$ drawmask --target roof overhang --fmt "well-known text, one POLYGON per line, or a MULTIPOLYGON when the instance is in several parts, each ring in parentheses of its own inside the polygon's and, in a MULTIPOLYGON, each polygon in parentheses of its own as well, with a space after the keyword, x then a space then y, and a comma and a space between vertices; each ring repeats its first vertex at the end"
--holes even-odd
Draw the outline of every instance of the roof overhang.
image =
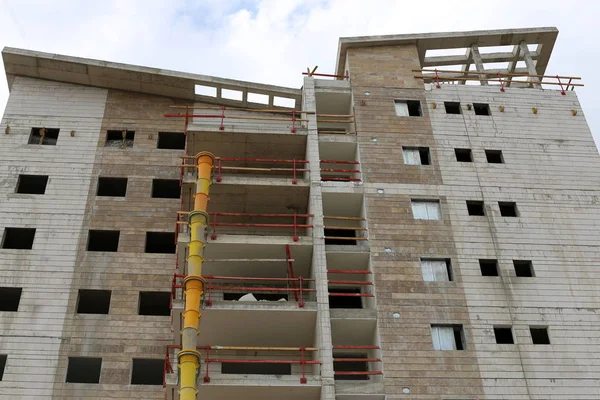
POLYGON ((301 98, 301 89, 297 89, 263 84, 147 67, 33 51, 15 48, 6 47, 1 51, 10 90, 14 76, 29 77, 96 87, 130 91, 197 101, 210 102, 226 105, 272 107, 274 96, 295 99, 297 107, 301 98), (247 93, 263 94, 269 96, 269 104, 253 104, 248 102, 247 93), (221 97, 222 88, 243 92, 243 101, 232 100, 221 97), (215 87, 216 96, 195 95, 195 85, 215 87))
MULTIPOLYGON (((517 47, 522 42, 539 45, 531 56, 536 62, 537 74, 544 75, 559 30, 554 27, 534 28, 452 32, 374 36, 340 38, 337 57, 336 74, 343 75, 347 52, 351 48, 373 47, 377 46, 416 45, 422 68, 430 66, 464 64, 469 63, 469 54, 467 53, 463 56, 451 56, 425 57, 427 50, 438 50, 462 48, 468 48, 474 44, 480 47, 513 45, 517 47)), ((500 62, 507 61, 512 62, 517 54, 513 52, 482 54, 483 62, 500 62)))

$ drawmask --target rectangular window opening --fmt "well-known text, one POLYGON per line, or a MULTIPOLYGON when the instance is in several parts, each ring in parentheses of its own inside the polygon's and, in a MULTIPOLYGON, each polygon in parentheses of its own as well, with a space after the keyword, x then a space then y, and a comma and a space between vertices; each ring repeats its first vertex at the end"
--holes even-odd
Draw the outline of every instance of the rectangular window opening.
POLYGON ((444 102, 445 110, 447 114, 461 114, 461 107, 459 102, 444 102))
POLYGON ((423 278, 424 281, 452 281, 453 279, 451 264, 450 259, 421 259, 421 266, 423 278))
POLYGON ((36 230, 35 228, 24 228, 6 227, 4 231, 2 246, 3 249, 32 249, 36 230))
POLYGON ((465 346, 463 329, 462 325, 431 325, 431 331, 434 350, 464 350, 465 346))
POLYGON ((532 339, 533 344, 536 345, 551 345, 550 340, 548 332, 548 327, 530 327, 530 331, 532 339))
POLYGON ((469 201, 466 201, 466 203, 468 211, 468 215, 473 216, 483 216, 485 215, 485 211, 484 202, 482 201, 478 201, 473 200, 469 201))
POLYGON ((490 111, 489 104, 481 103, 473 103, 473 107, 475 114, 476 115, 480 115, 487 116, 491 115, 490 111))
POLYGON ((56 145, 60 129, 54 128, 43 128, 35 127, 31 129, 30 136, 28 142, 28 144, 55 145, 56 145))
POLYGON ((88 242, 87 251, 106 252, 117 252, 118 248, 120 235, 120 231, 98 230, 89 230, 88 242))
POLYGON ((274 99, 274 106, 288 108, 295 108, 296 102, 296 100, 292 98, 287 98, 275 96, 274 99))
POLYGON ((288 294, 272 293, 265 293, 263 292, 253 293, 233 292, 231 293, 223 293, 223 300, 228 301, 288 301, 288 294))
POLYGON ((514 267, 515 271, 517 277, 533 277, 535 276, 533 268, 532 261, 528 260, 513 260, 514 267))
POLYGON ((6 366, 7 360, 7 355, 0 355, 0 381, 4 380, 3 379, 4 371, 6 366))
POLYGON ((139 299, 138 315, 161 316, 170 316, 170 308, 171 292, 140 292, 139 299))
POLYGON ((68 357, 68 364, 66 380, 67 383, 99 383, 102 363, 102 358, 90 357, 68 357))
POLYGON ((16 193, 27 194, 44 194, 45 192, 49 176, 45 175, 20 175, 17 184, 16 193))
POLYGON ((111 147, 120 148, 133 147, 135 132, 127 130, 108 130, 106 138, 105 147, 111 147), (125 138, 123 138, 123 133, 125 133, 125 138))
POLYGON ((324 228, 325 244, 328 245, 356 245, 357 241, 350 238, 356 238, 356 231, 352 230, 340 229, 324 228), (349 239, 344 239, 348 237, 349 239))
POLYGON ((11 312, 17 312, 19 306, 22 293, 22 288, 10 287, 0 287, 0 311, 11 312))
POLYGON ((98 181, 97 196, 105 197, 125 197, 126 193, 128 180, 127 178, 105 177, 99 177, 98 181))
POLYGON ((498 264, 497 260, 491 259, 480 259, 479 262, 481 272, 482 276, 499 276, 498 264))
POLYGON ((494 331, 495 339, 497 344, 514 344, 514 340, 511 327, 496 327, 495 325, 494 329, 493 327, 494 331))
POLYGON ((361 296, 352 296, 352 294, 360 294, 361 292, 360 288, 329 288, 329 307, 333 309, 361 309, 363 308, 361 296), (346 296, 332 296, 331 293, 350 294, 346 296))
POLYGON ((497 163, 501 164, 504 163, 502 152, 501 150, 485 150, 486 158, 489 164, 490 163, 497 163))
POLYGON ((266 104, 265 105, 269 103, 269 96, 265 94, 251 93, 250 91, 247 96, 247 101, 251 103, 264 104, 266 104))
POLYGON ((456 160, 459 162, 472 162, 472 153, 471 149, 460 149, 456 148, 455 151, 456 160))
POLYGON ((80 289, 78 293, 77 314, 108 314, 109 312, 111 297, 111 290, 80 289))
POLYGON ((403 153, 404 163, 408 165, 430 165, 430 152, 428 147, 403 147, 403 153))
POLYGON ((422 116, 421 104, 419 100, 394 100, 395 110, 397 116, 413 116, 415 117, 422 116))
POLYGON ((145 253, 174 254, 176 250, 175 237, 175 232, 146 232, 145 253))
POLYGON ((196 84, 194 92, 196 96, 197 95, 212 97, 216 97, 217 95, 217 88, 215 87, 208 86, 196 84))
POLYGON ((261 375, 291 375, 291 364, 277 363, 229 363, 225 362, 221 364, 221 374, 261 375))
MULTIPOLYGON (((334 360, 333 364, 334 372, 368 372, 368 361, 342 361, 339 359, 358 359, 362 358, 366 359, 368 358, 367 354, 338 354, 334 353, 333 356, 334 360)), ((334 374, 334 380, 369 380, 369 375, 356 375, 334 374)))
POLYGON ((439 200, 411 200, 411 205, 414 219, 429 220, 441 220, 441 213, 439 200))
POLYGON ((518 212, 517 207, 515 202, 498 202, 501 216, 508 217, 518 217, 518 212))
POLYGON ((132 364, 131 385, 163 385, 163 377, 164 359, 133 359, 132 364))
POLYGON ((243 99, 243 92, 238 90, 225 89, 221 89, 221 98, 226 99, 238 101, 242 101, 243 99))
POLYGON ((174 198, 179 199, 181 195, 181 189, 179 180, 175 179, 153 179, 152 184, 152 198, 174 198))
POLYGON ((157 148, 161 149, 184 150, 186 143, 186 135, 182 132, 159 132, 158 137, 157 148))

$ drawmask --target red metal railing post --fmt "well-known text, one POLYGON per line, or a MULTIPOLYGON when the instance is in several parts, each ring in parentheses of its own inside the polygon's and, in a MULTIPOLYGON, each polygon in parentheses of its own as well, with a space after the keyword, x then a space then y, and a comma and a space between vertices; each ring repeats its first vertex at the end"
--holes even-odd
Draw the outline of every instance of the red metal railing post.
POLYGON ((305 375, 305 352, 306 348, 305 347, 301 347, 300 349, 301 353, 301 363, 302 375, 300 379, 300 383, 302 384, 306 384, 307 383, 307 379, 305 375))
POLYGON ((293 241, 296 242, 299 240, 297 232, 297 215, 298 214, 294 213, 294 232, 293 241))
POLYGON ((436 88, 440 89, 441 87, 439 78, 439 74, 437 69, 435 69, 436 83, 436 88))
POLYGON ((303 279, 300 275, 300 277, 298 277, 299 285, 299 302, 298 304, 299 308, 304 308, 303 293, 303 279))
POLYGON ((205 283, 206 290, 208 294, 208 297, 206 301, 206 306, 208 307, 212 306, 213 302, 212 301, 212 285, 208 282, 205 283))
POLYGON ((292 124, 291 133, 296 133, 296 109, 292 110, 292 124))
POLYGON ((501 75, 499 71, 497 74, 500 84, 500 90, 501 92, 505 92, 504 85, 504 83, 501 77, 501 75))
POLYGON ((571 86, 572 79, 573 78, 570 78, 566 86, 566 90, 568 91, 569 89, 570 84, 571 86))
POLYGON ((566 95, 566 93, 562 83, 559 76, 557 75, 556 77, 558 81, 559 85, 561 89, 561 93, 562 95, 566 95))
POLYGON ((298 303, 298 294, 296 290, 297 289, 296 284, 295 275, 293 267, 293 261, 291 261, 291 250, 289 245, 286 245, 286 258, 288 263, 289 275, 290 279, 291 279, 294 296, 295 299, 298 303))
POLYGON ((213 213, 213 218, 212 223, 213 229, 211 237, 212 240, 216 240, 217 236, 216 229, 217 212, 213 213))
POLYGON ((204 383, 210 383, 209 370, 209 352, 210 348, 208 346, 206 349, 205 363, 206 365, 206 374, 203 379, 204 383))
POLYGON ((222 182, 222 159, 220 158, 219 157, 218 162, 217 173, 216 182, 222 182))
POLYGON ((219 128, 219 130, 224 130, 224 119, 225 117, 224 112, 226 108, 225 106, 222 106, 221 111, 222 111, 221 116, 221 124, 219 128))
POLYGON ((293 163, 293 177, 292 184, 296 185, 297 184, 296 167, 296 161, 294 158, 293 163))

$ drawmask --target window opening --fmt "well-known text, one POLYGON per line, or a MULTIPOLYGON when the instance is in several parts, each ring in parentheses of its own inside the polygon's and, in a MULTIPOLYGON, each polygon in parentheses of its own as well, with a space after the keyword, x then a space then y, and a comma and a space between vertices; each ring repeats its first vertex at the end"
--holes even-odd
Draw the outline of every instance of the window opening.
POLYGON ((482 201, 466 201, 467 208, 468 210, 468 214, 472 216, 484 216, 485 214, 484 202, 482 201))
POLYGON ((30 138, 29 136, 28 144, 51 145, 56 145, 60 129, 52 128, 37 128, 35 127, 31 129, 30 138))
POLYGON ((27 194, 45 194, 45 192, 49 176, 45 175, 20 175, 17 184, 16 193, 27 194))
POLYGON ((32 249, 36 230, 35 228, 24 228, 6 227, 4 231, 2 246, 2 248, 7 249, 32 249))
POLYGON ((499 276, 498 265, 498 264, 497 260, 489 259, 480 259, 479 262, 481 272, 482 276, 499 276))
POLYGON ((139 299, 139 306, 138 313, 139 315, 162 316, 169 316, 171 312, 170 311, 170 300, 171 292, 140 292, 139 299))
POLYGON ((109 312, 111 296, 111 290, 80 289, 78 295, 77 314, 108 314, 109 312))

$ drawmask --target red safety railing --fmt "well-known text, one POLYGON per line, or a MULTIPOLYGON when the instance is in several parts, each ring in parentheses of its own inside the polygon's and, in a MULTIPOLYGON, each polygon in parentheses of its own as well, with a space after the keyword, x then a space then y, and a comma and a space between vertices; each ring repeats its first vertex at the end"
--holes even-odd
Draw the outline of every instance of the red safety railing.
MULTIPOLYGON (((298 182, 298 177, 299 173, 308 172, 307 165, 310 161, 301 159, 282 159, 260 158, 243 158, 215 157, 215 182, 222 182, 224 172, 253 173, 256 175, 265 175, 270 176, 277 174, 291 175, 292 179, 292 184, 296 185, 298 182)), ((180 175, 182 180, 183 178, 185 169, 197 169, 195 161, 197 157, 189 156, 182 156, 183 163, 179 165, 181 171, 180 175), (191 159, 195 163, 188 163, 191 159)))
POLYGON ((299 241, 298 229, 308 228, 312 228, 313 224, 304 224, 298 223, 298 218, 310 218, 314 216, 313 214, 270 214, 248 213, 238 213, 214 212, 209 214, 211 217, 209 224, 212 228, 211 239, 216 241, 217 237, 217 227, 241 227, 264 228, 293 228, 293 241, 299 241), (294 223, 254 223, 232 222, 222 222, 216 217, 232 217, 267 218, 292 218, 294 223))
MULTIPOLYGON (((303 223, 300 221, 313 217, 313 214, 272 214, 250 213, 209 212, 210 220, 209 225, 212 229, 211 237, 212 241, 217 239, 217 227, 263 228, 288 229, 292 232, 292 237, 294 242, 299 241, 299 229, 313 228, 313 224, 303 223), (260 218, 283 219, 291 219, 291 223, 270 223, 238 222, 230 222, 222 221, 223 218, 253 219, 260 218)), ((188 225, 187 218, 181 218, 177 223, 179 227, 188 225)), ((181 211, 178 213, 182 216, 188 216, 190 212, 181 211)), ((232 234, 253 234, 246 232, 232 234)))
POLYGON ((441 83, 448 83, 472 81, 489 82, 494 83, 498 82, 500 87, 501 92, 505 92, 505 87, 514 84, 537 85, 556 85, 560 87, 561 95, 566 95, 566 91, 575 87, 581 87, 585 85, 578 83, 573 83, 574 80, 580 81, 581 77, 552 75, 540 75, 524 73, 513 73, 494 71, 471 71, 427 69, 413 69, 412 71, 418 74, 413 78, 422 79, 427 83, 431 83, 435 82, 436 88, 441 89, 441 83))
POLYGON ((306 166, 309 160, 284 159, 252 158, 237 158, 217 157, 215 169, 216 169, 216 182, 221 182, 223 171, 252 172, 256 174, 288 173, 292 173, 292 184, 298 184, 298 173, 310 171, 306 166), (268 167, 267 164, 272 164, 289 165, 289 167, 268 167), (247 166, 247 165, 259 164, 255 166, 247 166), (241 163, 245 165, 233 165, 241 163), (230 162, 232 165, 226 165, 230 162))
POLYGON ((347 70, 344 75, 316 73, 318 66, 315 66, 311 71, 308 67, 306 72, 302 72, 302 76, 303 75, 310 77, 329 77, 338 79, 345 80, 349 79, 349 75, 347 70))
MULTIPOLYGON (((362 287, 363 286, 371 286, 374 284, 370 281, 345 280, 337 279, 328 279, 328 284, 333 285, 346 285, 362 287)), ((373 293, 355 293, 339 292, 335 292, 336 288, 330 288, 329 291, 329 295, 335 297, 374 297, 373 293)), ((346 274, 367 275, 371 275, 371 272, 367 270, 327 270, 328 274, 346 274)))
MULTIPOLYGON (((209 364, 214 363, 264 364, 284 364, 301 365, 301 369, 300 384, 307 384, 306 365, 320 365, 321 361, 308 358, 306 353, 315 352, 319 349, 308 347, 262 347, 240 346, 197 346, 196 349, 204 351, 204 356, 201 361, 204 363, 206 372, 203 378, 203 383, 210 383, 209 364), (267 352, 271 351, 286 352, 298 352, 298 358, 280 359, 263 359, 259 358, 255 359, 223 358, 211 358, 211 351, 235 351, 237 355, 241 351, 249 351, 250 355, 256 357, 257 352, 267 352)), ((166 387, 166 374, 175 372, 171 363, 170 350, 181 349, 181 345, 166 345, 163 378, 163 387, 166 387)))
POLYGON ((360 182, 361 179, 352 175, 361 173, 360 169, 332 168, 332 166, 343 165, 357 165, 361 164, 357 161, 335 160, 320 160, 321 166, 321 181, 337 181, 360 182))
POLYGON ((250 277, 217 276, 205 275, 206 282, 205 287, 205 294, 207 297, 206 306, 213 306, 212 295, 214 291, 225 292, 227 291, 253 293, 260 292, 268 292, 292 294, 296 297, 299 308, 303 308, 305 304, 305 298, 308 293, 316 292, 316 289, 305 287, 304 282, 314 281, 315 280, 301 277, 295 278, 272 278, 250 277), (218 281, 226 282, 230 281, 253 282, 257 282, 259 285, 272 283, 277 284, 288 284, 290 287, 272 286, 249 286, 227 285, 219 284, 218 281))
MULTIPOLYGON (((333 359, 334 363, 353 362, 378 363, 382 362, 381 358, 373 357, 335 357, 335 355, 333 359)), ((384 373, 380 370, 356 371, 334 371, 334 376, 360 376, 381 375, 384 373)), ((332 350, 378 350, 381 348, 379 346, 367 345, 334 345, 332 350)), ((335 370, 335 363, 334 368, 335 370)))

